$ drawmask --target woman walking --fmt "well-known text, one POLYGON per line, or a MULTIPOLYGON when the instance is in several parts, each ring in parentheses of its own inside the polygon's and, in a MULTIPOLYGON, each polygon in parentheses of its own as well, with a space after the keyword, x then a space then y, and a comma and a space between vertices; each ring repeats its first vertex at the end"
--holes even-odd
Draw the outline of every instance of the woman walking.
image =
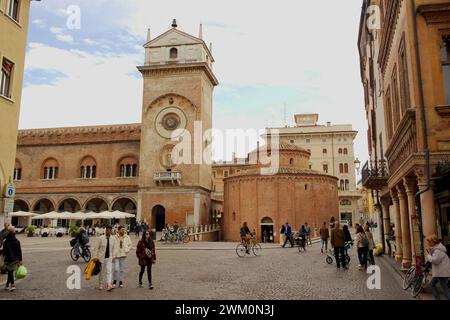
POLYGON ((137 246, 136 253, 140 267, 139 280, 139 287, 142 288, 143 286, 142 280, 145 269, 147 266, 147 273, 149 290, 153 290, 152 279, 152 264, 155 263, 156 259, 155 245, 152 239, 152 231, 144 231, 143 234, 142 239, 138 242, 137 246))
POLYGON ((20 243, 15 234, 15 230, 13 227, 9 227, 8 232, 6 239, 3 244, 3 250, 5 265, 6 270, 8 275, 5 290, 9 290, 11 292, 16 289, 14 281, 14 273, 18 267, 18 266, 22 265, 22 252, 20 243))
POLYGON ((320 229, 321 247, 321 253, 324 253, 324 247, 326 253, 328 250, 328 240, 330 236, 329 230, 326 222, 324 222, 322 228, 320 229))
POLYGON ((364 269, 362 268, 367 269, 367 258, 369 247, 369 240, 368 240, 363 228, 360 225, 357 230, 356 241, 356 245, 358 249, 358 256, 360 263, 361 264, 357 266, 360 270, 364 269))
POLYGON ((375 247, 375 245, 372 232, 370 230, 370 226, 365 225, 367 226, 365 228, 365 233, 367 238, 369 242, 368 253, 368 255, 371 265, 375 265, 375 261, 373 251, 375 247))
POLYGON ((428 257, 428 261, 432 264, 432 278, 430 282, 430 285, 434 299, 436 300, 440 300, 440 296, 436 288, 437 283, 439 282, 446 298, 450 301, 450 294, 448 286, 447 281, 450 276, 450 260, 447 254, 447 251, 444 245, 440 243, 438 238, 435 234, 426 238, 430 249, 428 257))

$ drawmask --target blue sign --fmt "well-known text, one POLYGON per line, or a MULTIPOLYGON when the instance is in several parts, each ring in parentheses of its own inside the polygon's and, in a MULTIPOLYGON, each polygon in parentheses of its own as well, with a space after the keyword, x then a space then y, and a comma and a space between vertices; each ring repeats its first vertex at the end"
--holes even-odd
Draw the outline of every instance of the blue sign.
POLYGON ((6 196, 12 198, 10 197, 14 197, 15 193, 15 188, 13 184, 11 183, 7 185, 6 190, 6 196))

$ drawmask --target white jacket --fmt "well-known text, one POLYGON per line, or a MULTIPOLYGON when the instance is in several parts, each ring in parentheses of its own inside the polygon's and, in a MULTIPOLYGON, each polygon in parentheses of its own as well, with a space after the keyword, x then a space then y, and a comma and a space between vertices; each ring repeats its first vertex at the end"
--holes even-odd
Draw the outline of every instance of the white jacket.
POLYGON ((126 257, 130 250, 131 250, 132 244, 130 237, 126 234, 125 234, 123 239, 122 248, 120 246, 120 238, 118 234, 114 237, 116 237, 117 245, 117 250, 116 257, 126 257))
POLYGON ((432 263, 432 276, 434 277, 443 278, 450 277, 450 260, 446 253, 446 249, 444 245, 440 243, 431 249, 431 255, 428 255, 428 261, 432 263))
MULTIPOLYGON (((105 259, 105 256, 107 244, 107 240, 106 235, 103 235, 99 237, 97 248, 96 258, 102 261, 105 259)), ((117 238, 113 235, 111 235, 109 239, 110 248, 110 255, 109 253, 110 258, 117 258, 118 248, 117 238)))

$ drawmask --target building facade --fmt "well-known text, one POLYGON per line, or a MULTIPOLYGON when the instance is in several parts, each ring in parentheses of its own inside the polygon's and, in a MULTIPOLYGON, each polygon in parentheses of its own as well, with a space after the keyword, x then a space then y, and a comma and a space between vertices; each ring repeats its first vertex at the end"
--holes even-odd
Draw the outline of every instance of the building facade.
POLYGON ((14 179, 14 166, 21 97, 24 68, 26 43, 29 20, 30 0, 22 0, 18 1, 8 0, 0 0, 0 61, 1 65, 0 84, 0 196, 0 221, 4 218, 3 213, 11 209, 8 203, 12 201, 6 197, 6 185, 14 179))
POLYGON ((291 144, 298 146, 310 152, 311 156, 308 165, 309 169, 329 174, 338 178, 339 212, 339 220, 346 220, 351 224, 358 223, 364 214, 358 206, 358 199, 362 196, 356 187, 356 173, 354 147, 354 139, 356 138, 357 132, 353 130, 351 125, 333 125, 329 122, 325 125, 318 125, 319 114, 299 114, 295 116, 296 127, 269 128, 263 137, 270 145, 270 136, 279 139, 280 143, 291 144))
POLYGON ((449 243, 450 199, 448 173, 448 164, 450 153, 450 3, 446 1, 418 1, 410 0, 374 1, 364 0, 359 33, 359 44, 361 75, 365 93, 365 106, 369 127, 368 135, 370 162, 363 167, 363 185, 376 193, 377 208, 382 219, 385 239, 393 224, 395 233, 395 257, 405 269, 414 261, 424 259, 425 237, 436 233, 445 243, 449 243), (379 24, 372 25, 367 23, 371 16, 379 14, 379 24))
POLYGON ((338 191, 337 178, 329 174, 309 169, 310 152, 298 146, 284 143, 280 143, 275 146, 268 146, 262 153, 277 157, 277 166, 271 174, 265 173, 262 169, 273 164, 262 164, 258 157, 261 153, 259 148, 249 154, 248 161, 249 165, 224 178, 224 209, 223 218, 221 223, 223 239, 227 241, 240 241, 240 228, 243 222, 247 222, 250 228, 255 230, 258 240, 261 241, 264 234, 267 234, 269 241, 278 243, 280 226, 289 221, 294 231, 298 231, 307 221, 313 232, 313 236, 318 236, 318 231, 323 223, 338 215, 338 191))

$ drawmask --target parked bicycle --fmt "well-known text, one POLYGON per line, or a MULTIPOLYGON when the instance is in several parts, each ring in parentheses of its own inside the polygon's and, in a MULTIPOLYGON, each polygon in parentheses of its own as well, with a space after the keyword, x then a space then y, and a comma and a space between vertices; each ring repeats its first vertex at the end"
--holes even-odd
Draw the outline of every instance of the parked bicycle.
POLYGON ((417 298, 423 290, 427 277, 431 271, 432 265, 429 261, 424 264, 418 263, 410 268, 405 275, 403 281, 403 290, 407 290, 412 287, 412 297, 417 298))
POLYGON ((249 255, 251 250, 255 256, 260 256, 262 251, 262 247, 261 246, 257 241, 255 236, 253 236, 248 243, 244 240, 240 240, 242 241, 237 245, 236 250, 238 257, 244 257, 246 254, 249 255))

